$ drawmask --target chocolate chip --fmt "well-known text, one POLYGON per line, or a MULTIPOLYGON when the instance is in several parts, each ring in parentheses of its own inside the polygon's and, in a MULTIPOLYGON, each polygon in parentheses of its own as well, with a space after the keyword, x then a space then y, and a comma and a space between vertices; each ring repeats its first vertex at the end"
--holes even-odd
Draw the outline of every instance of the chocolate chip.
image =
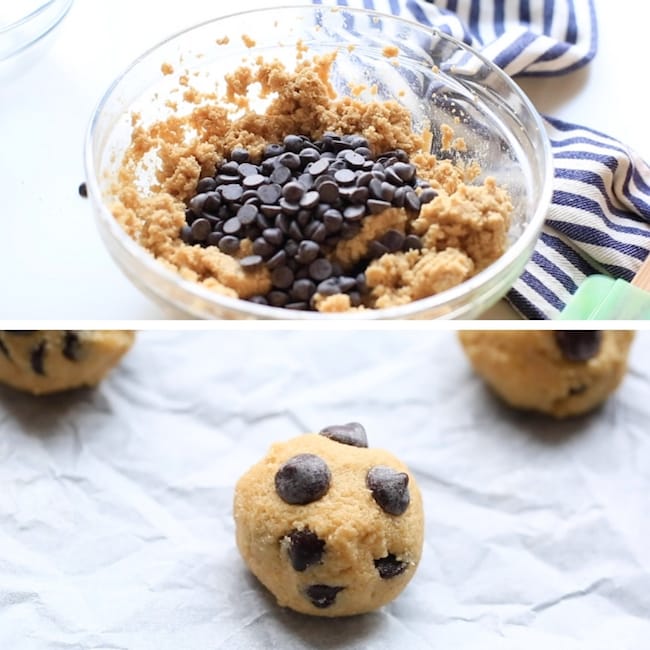
POLYGON ((322 498, 330 488, 331 474, 328 466, 320 457, 313 454, 304 453, 292 457, 280 467, 275 476, 275 488, 278 495, 285 502, 292 505, 306 505, 322 498))
POLYGON ((241 147, 236 147, 231 151, 230 156, 231 159, 238 163, 248 163, 250 160, 250 156, 249 152, 245 149, 241 147))
POLYGON ((280 185, 276 183, 270 183, 260 186, 257 190, 257 194, 261 202, 265 204, 272 204, 276 203, 282 194, 282 189, 280 185))
MULTIPOLYGON (((205 199, 202 204, 201 213, 204 216, 209 215, 207 216, 217 215, 221 206, 221 196, 216 192, 213 191, 205 194, 205 199)), ((191 208, 191 201, 190 206, 191 208)))
POLYGON ((294 273, 288 266, 280 266, 272 271, 271 280, 274 286, 281 289, 288 289, 292 284, 294 280, 294 273))
POLYGON ((221 191, 221 195, 224 200, 228 202, 234 202, 239 200, 243 194, 243 190, 241 186, 237 184, 230 184, 223 187, 221 191))
POLYGON ((47 341, 43 340, 32 349, 30 355, 30 361, 32 369, 35 373, 41 375, 45 375, 44 368, 44 362, 46 350, 46 342, 47 341))
POLYGON ((585 362, 597 356, 599 353, 602 342, 602 331, 597 330, 581 331, 564 331, 560 330, 554 332, 556 342, 566 360, 577 362, 585 362))
POLYGON ((348 150, 342 155, 347 164, 353 169, 359 169, 364 165, 365 160, 364 156, 352 150, 348 150))
POLYGON ((295 301, 302 302, 308 302, 315 292, 316 290, 316 285, 312 280, 305 278, 299 279, 294 282, 289 293, 290 298, 295 301))
POLYGON ((267 259, 274 255, 275 247, 262 237, 259 237, 254 240, 252 248, 254 254, 261 256, 262 258, 267 259))
POLYGON ((358 447, 368 447, 367 437, 365 429, 360 423, 354 422, 341 425, 332 425, 324 428, 319 433, 324 436, 342 444, 358 447))
POLYGON ((83 198, 87 198, 88 194, 87 189, 87 184, 83 181, 78 187, 78 194, 83 198))
POLYGON ((247 226, 252 224, 256 221, 258 214, 258 210, 256 206, 251 204, 245 204, 240 207, 237 212, 236 217, 242 225, 247 226))
POLYGON ((301 198, 299 202, 300 203, 300 207, 307 210, 315 207, 319 203, 320 199, 320 192, 313 190, 312 191, 306 192, 301 198))
POLYGON ((312 279, 319 282, 329 277, 332 273, 332 265, 326 258, 320 258, 313 261, 309 266, 309 274, 312 279))
POLYGON ((80 357, 81 347, 81 341, 78 333, 71 331, 67 331, 64 335, 62 351, 64 357, 72 361, 78 361, 80 357))
POLYGON ((320 247, 316 242, 309 240, 304 240, 299 243, 296 258, 302 265, 308 265, 316 259, 320 253, 320 247))
POLYGON ((409 563, 398 560, 394 554, 390 553, 387 556, 374 560, 374 564, 379 574, 380 578, 385 579, 390 579, 402 574, 406 569, 409 563))
POLYGON ((274 290, 268 293, 268 298, 269 304, 275 307, 284 307, 288 304, 289 300, 288 296, 284 291, 274 290))
POLYGON ((406 251, 413 249, 420 250, 423 246, 421 239, 417 236, 412 234, 405 237, 403 245, 403 250, 406 251))
POLYGON ((218 243, 218 246, 221 251, 227 254, 232 254, 236 253, 239 249, 240 245, 240 241, 237 237, 230 235, 226 235, 221 238, 218 243))
POLYGON ((246 177, 258 175, 260 170, 259 167, 253 164, 246 162, 247 163, 240 164, 238 169, 238 173, 242 179, 246 178, 246 177))
POLYGON ((420 193, 419 197, 420 205, 422 205, 430 202, 437 197, 437 192, 430 187, 425 189, 420 193))
POLYGON ((292 204, 299 203, 303 197, 305 193, 305 188, 300 183, 296 182, 288 182, 282 189, 282 194, 285 199, 292 204))
POLYGON ((208 197, 208 194, 198 194, 191 199, 188 204, 189 209, 197 216, 202 216, 204 209, 204 205, 208 197))
POLYGON ((409 478, 407 474, 385 466, 375 466, 368 471, 366 482, 367 486, 370 490, 375 501, 386 513, 394 515, 402 515, 406 510, 410 502, 410 497, 408 487, 409 478))
POLYGON ((300 152, 303 146, 303 141, 299 136, 290 134, 285 137, 283 143, 286 150, 290 152, 296 153, 300 152))
POLYGON ((404 206, 407 211, 414 213, 418 213, 420 209, 420 200, 418 196, 415 191, 411 190, 406 192, 405 197, 404 206))
POLYGON ((268 158, 278 156, 285 152, 284 146, 280 144, 272 143, 266 145, 263 152, 263 156, 265 159, 268 158))
POLYGON ((261 186, 266 183, 266 177, 261 174, 256 173, 251 175, 244 177, 242 181, 242 187, 249 189, 255 189, 261 186))
POLYGON ((192 237, 195 241, 200 242, 205 241, 210 233, 212 232, 212 226, 210 222, 207 218, 199 218, 192 222, 191 233, 192 237))
POLYGON ((330 161, 326 158, 321 158, 321 159, 313 163, 309 166, 308 173, 314 177, 319 176, 324 173, 328 170, 330 165, 330 161))
POLYGON ((369 256, 371 260, 378 259, 385 254, 388 253, 388 248, 383 244, 380 241, 374 240, 369 243, 367 251, 369 256))
POLYGON ((380 213, 391 207, 391 202, 378 199, 369 199, 366 204, 368 209, 371 214, 375 215, 380 213))
POLYGON ((287 255, 284 250, 280 250, 273 255, 267 260, 266 265, 269 270, 273 270, 281 266, 286 265, 287 259, 287 255))
POLYGON ((243 268, 248 269, 252 269, 257 268, 262 264, 263 258, 259 255, 255 254, 251 255, 245 257, 240 260, 240 264, 243 268))
POLYGON ((339 231, 343 222, 343 216, 338 210, 334 209, 329 209, 324 213, 323 218, 323 223, 328 233, 334 233, 339 231))
POLYGON ((223 163, 219 168, 220 174, 226 176, 230 176, 236 179, 239 175, 239 165, 236 161, 232 160, 223 163))
POLYGON ((217 186, 216 180, 212 177, 205 177, 200 179, 198 183, 195 191, 199 194, 211 192, 215 190, 217 186))
POLYGON ((290 152, 286 152, 278 157, 278 165, 283 166, 287 168, 291 171, 296 171, 301 168, 301 164, 300 157, 296 153, 290 152))
POLYGON ((320 153, 315 147, 308 146, 299 151, 299 155, 301 162, 301 166, 305 167, 311 163, 319 162, 320 158, 320 153))
POLYGON ((414 179, 416 173, 416 169, 414 165, 404 162, 396 162, 391 168, 397 175, 402 181, 407 183, 414 179))
POLYGON ((319 194, 320 200, 325 203, 331 204, 335 203, 339 196, 339 188, 337 184, 332 180, 329 179, 319 184, 317 190, 319 194))
POLYGON ((183 242, 189 245, 193 245, 195 243, 192 236, 191 227, 186 224, 181 227, 180 236, 183 242))
POLYGON ((391 254, 402 250, 405 239, 404 235, 399 231, 395 229, 389 229, 381 237, 380 241, 387 249, 391 254))
POLYGON ((341 293, 338 282, 336 278, 328 278, 318 284, 317 289, 317 293, 325 297, 331 296, 336 294, 341 293))
POLYGON ((345 168, 335 171, 334 177, 337 182, 341 185, 349 185, 354 183, 356 177, 355 174, 352 170, 345 168))
POLYGON ((323 540, 319 539, 317 535, 308 528, 300 530, 294 529, 285 538, 288 542, 288 548, 287 548, 289 559, 294 570, 301 572, 305 571, 308 567, 320 563, 324 552, 325 544, 323 540))
POLYGON ((325 584, 315 584, 308 587, 305 593, 314 606, 320 609, 324 609, 331 606, 335 601, 338 593, 344 589, 344 587, 324 585, 325 584))
POLYGON ((242 225, 240 221, 237 217, 232 217, 226 221, 223 225, 223 232, 227 235, 234 235, 240 232, 242 225))

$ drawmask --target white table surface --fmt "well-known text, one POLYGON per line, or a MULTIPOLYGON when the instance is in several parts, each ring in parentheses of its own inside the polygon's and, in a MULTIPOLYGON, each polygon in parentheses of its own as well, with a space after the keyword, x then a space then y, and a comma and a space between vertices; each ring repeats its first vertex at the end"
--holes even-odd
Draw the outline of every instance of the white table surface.
MULTIPOLYGON (((84 179, 82 158, 84 136, 93 108, 112 80, 142 51, 178 30, 221 13, 271 5, 263 0, 239 0, 235 6, 211 0, 186 0, 176 3, 155 3, 120 0, 78 0, 47 46, 0 65, 0 217, 2 225, 0 240, 0 319, 161 319, 166 314, 130 284, 109 256, 96 231, 90 205, 78 196, 77 187, 84 179)), ((650 4, 623 0, 595 0, 599 21, 599 53, 591 65, 561 78, 522 80, 522 86, 541 112, 602 130, 624 141, 650 160, 650 136, 645 109, 646 85, 639 77, 650 15, 650 4)), ((489 313, 491 317, 509 318, 514 315, 503 303, 489 313)))

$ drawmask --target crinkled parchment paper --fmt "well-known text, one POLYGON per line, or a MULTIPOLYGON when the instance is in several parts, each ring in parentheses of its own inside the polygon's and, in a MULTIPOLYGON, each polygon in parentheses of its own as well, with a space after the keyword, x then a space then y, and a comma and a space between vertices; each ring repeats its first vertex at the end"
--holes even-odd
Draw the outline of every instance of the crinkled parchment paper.
POLYGON ((650 629, 650 333, 638 335, 629 373, 620 391, 595 414, 561 423, 509 410, 494 399, 472 374, 452 332, 220 332, 143 332, 123 362, 98 389, 38 399, 0 388, 0 649, 199 650, 217 648, 458 648, 539 650, 649 648, 650 629), (230 506, 236 478, 264 453, 270 442, 352 419, 365 424, 372 445, 388 447, 410 465, 423 489, 427 521, 424 557, 415 578, 397 601, 377 613, 350 619, 318 620, 281 610, 247 572, 236 550, 230 506))

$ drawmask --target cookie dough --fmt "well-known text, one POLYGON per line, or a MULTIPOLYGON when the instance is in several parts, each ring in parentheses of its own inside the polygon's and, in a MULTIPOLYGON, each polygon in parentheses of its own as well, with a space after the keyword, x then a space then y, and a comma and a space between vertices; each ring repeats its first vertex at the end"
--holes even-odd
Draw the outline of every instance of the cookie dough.
POLYGON ((475 370, 500 397, 513 407, 543 412, 559 418, 581 414, 593 409, 603 402, 619 385, 626 371, 628 354, 634 335, 632 331, 464 331, 459 333, 460 340, 467 355, 475 370))
POLYGON ((357 422, 345 425, 329 427, 319 434, 307 434, 272 446, 267 455, 241 478, 236 487, 234 502, 237 544, 244 560, 252 572, 273 594, 280 605, 307 614, 330 617, 360 614, 379 608, 395 598, 412 578, 420 559, 423 542, 423 511, 420 490, 407 467, 386 450, 367 448, 363 428, 357 422))
MULTIPOLYGON (((338 244, 328 255, 330 262, 340 266, 344 275, 355 278, 361 268, 366 272, 361 305, 344 293, 312 295, 311 307, 323 312, 341 312, 355 309, 388 308, 428 297, 464 282, 499 258, 506 248, 512 204, 508 193, 491 178, 476 183, 480 170, 476 164, 431 156, 431 132, 414 133, 408 109, 395 101, 370 101, 337 95, 328 77, 337 53, 307 59, 302 49, 294 71, 276 60, 266 61, 261 57, 225 76, 225 93, 204 95, 190 87, 191 79, 186 73, 179 77, 182 93, 193 108, 186 116, 173 111, 169 117, 149 125, 134 113, 131 143, 124 157, 112 193, 116 198, 111 211, 124 230, 149 253, 185 279, 229 297, 255 300, 272 290, 272 273, 265 263, 254 269, 241 267, 239 260, 250 259, 254 243, 247 238, 235 253, 223 253, 218 246, 185 242, 180 236, 189 202, 195 194, 199 180, 214 175, 218 165, 239 147, 245 149, 258 163, 266 146, 281 143, 287 134, 302 134, 315 141, 327 133, 364 136, 374 156, 401 148, 416 166, 418 174, 438 195, 423 206, 417 218, 403 208, 391 209, 364 219, 359 234, 338 244), (404 236, 413 235, 421 240, 422 248, 387 253, 372 261, 368 246, 391 230, 404 236), (150 188, 143 188, 143 179, 152 177, 152 169, 157 170, 150 188), (267 102, 264 111, 251 108, 261 102, 267 102)), ((454 158, 453 149, 463 150, 450 125, 439 125, 437 135, 447 158, 454 158)))
POLYGON ((35 394, 46 394, 86 386, 96 385, 118 362, 134 342, 134 333, 129 331, 66 331, 60 330, 40 331, 17 330, 13 331, 0 331, 0 382, 21 390, 35 394))

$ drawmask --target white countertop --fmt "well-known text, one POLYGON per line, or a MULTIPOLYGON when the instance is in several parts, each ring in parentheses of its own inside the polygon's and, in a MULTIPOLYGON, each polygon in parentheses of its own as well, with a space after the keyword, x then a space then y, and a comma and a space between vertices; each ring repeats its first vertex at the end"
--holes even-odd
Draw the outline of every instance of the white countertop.
MULTIPOLYGON (((76 0, 68 15, 48 43, 0 65, 0 171, 2 235, 0 239, 0 319, 157 319, 166 317, 160 309, 131 285, 109 256, 98 235, 89 203, 79 197, 76 190, 83 179, 83 139, 93 108, 112 80, 141 52, 171 34, 220 13, 228 13, 231 6, 207 0, 186 0, 182 3, 157 3, 154 14, 153 3, 122 0, 76 0)), ((650 15, 650 5, 629 0, 595 0, 599 21, 599 53, 589 66, 561 78, 524 79, 521 84, 541 112, 603 131, 627 143, 650 160, 650 131, 646 123, 646 83, 638 78, 650 15)), ((270 5, 262 0, 238 0, 237 11, 270 5)), ((489 314, 501 318, 513 317, 510 310, 502 304, 489 314)))

